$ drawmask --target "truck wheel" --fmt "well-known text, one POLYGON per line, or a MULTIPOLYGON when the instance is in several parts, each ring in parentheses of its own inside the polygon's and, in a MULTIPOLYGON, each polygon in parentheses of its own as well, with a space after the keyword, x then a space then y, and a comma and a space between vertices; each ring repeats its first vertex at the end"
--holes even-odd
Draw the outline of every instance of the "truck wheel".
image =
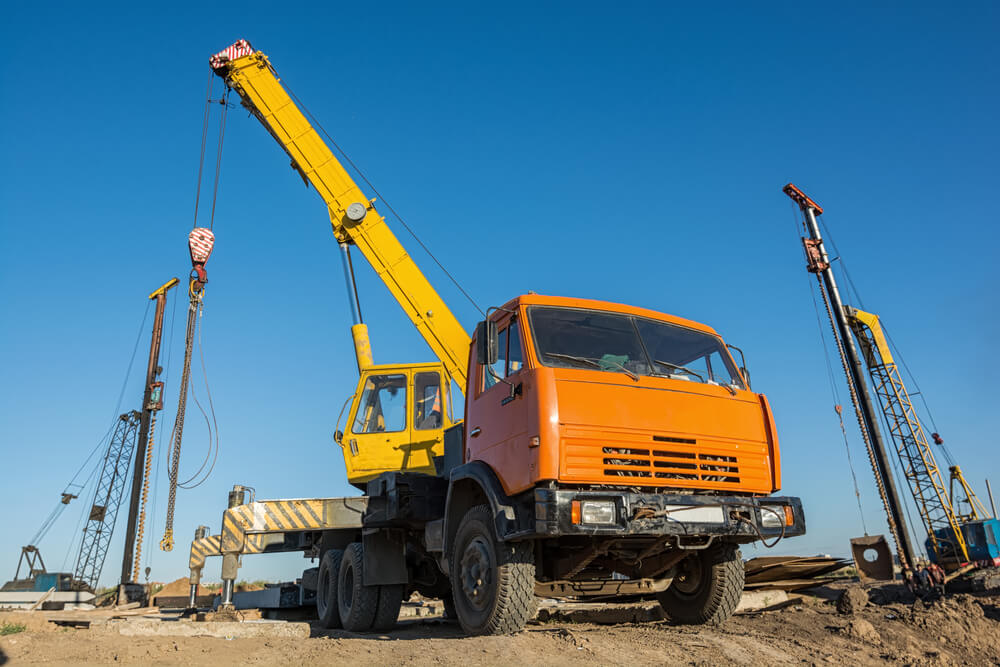
POLYGON ((341 621, 338 606, 337 583, 340 568, 344 553, 340 550, 329 550, 323 554, 318 571, 316 603, 318 618, 322 628, 341 628, 341 621))
POLYGON ((532 544, 528 542, 498 542, 495 536, 492 515, 487 505, 480 505, 469 510, 460 523, 455 539, 450 568, 454 604, 458 619, 464 631, 471 635, 490 635, 509 634, 521 631, 536 611, 536 601, 534 596, 535 568, 532 544))
POLYGON ((705 624, 720 625, 732 615, 740 600, 744 586, 745 572, 739 549, 734 544, 722 544, 692 554, 679 563, 673 582, 668 589, 657 595, 665 614, 673 621, 681 624, 705 624))
POLYGON ((378 632, 388 631, 395 627, 400 613, 404 591, 404 584, 378 585, 378 597, 377 608, 372 625, 372 629, 378 632))
POLYGON ((449 595, 442 599, 443 607, 443 612, 442 614, 444 619, 453 620, 457 619, 457 615, 455 607, 454 598, 450 592, 449 595))
POLYGON ((351 543, 345 550, 339 572, 337 587, 337 595, 338 607, 343 628, 350 631, 363 632, 370 630, 378 607, 379 590, 377 586, 364 586, 363 581, 363 546, 359 543, 351 543))

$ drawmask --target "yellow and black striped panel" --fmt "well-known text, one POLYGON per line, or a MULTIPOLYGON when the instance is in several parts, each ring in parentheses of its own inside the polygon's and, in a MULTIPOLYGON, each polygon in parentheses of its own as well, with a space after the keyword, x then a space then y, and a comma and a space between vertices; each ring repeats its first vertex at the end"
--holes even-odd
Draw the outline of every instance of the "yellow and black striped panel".
POLYGON ((207 557, 221 555, 221 535, 216 535, 193 540, 191 544, 189 563, 190 569, 200 569, 204 564, 207 557))
POLYGON ((252 553, 245 550, 246 534, 268 534, 344 528, 360 528, 362 516, 367 505, 367 498, 355 498, 267 500, 236 506, 225 511, 222 524, 222 551, 252 553))

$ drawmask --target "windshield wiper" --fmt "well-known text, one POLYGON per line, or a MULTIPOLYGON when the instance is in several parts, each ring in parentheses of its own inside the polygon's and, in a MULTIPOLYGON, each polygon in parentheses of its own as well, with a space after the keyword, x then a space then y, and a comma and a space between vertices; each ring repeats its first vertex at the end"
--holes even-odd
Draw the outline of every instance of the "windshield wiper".
POLYGON ((601 370, 607 370, 601 365, 605 363, 615 366, 638 382, 639 378, 638 375, 616 362, 604 358, 599 364, 599 362, 589 358, 559 353, 544 353, 546 356, 565 359, 580 362, 601 370))
POLYGON ((704 383, 705 379, 698 373, 684 366, 674 364, 669 362, 665 362, 660 360, 654 359, 654 363, 664 366, 682 371, 688 373, 697 377, 704 383))

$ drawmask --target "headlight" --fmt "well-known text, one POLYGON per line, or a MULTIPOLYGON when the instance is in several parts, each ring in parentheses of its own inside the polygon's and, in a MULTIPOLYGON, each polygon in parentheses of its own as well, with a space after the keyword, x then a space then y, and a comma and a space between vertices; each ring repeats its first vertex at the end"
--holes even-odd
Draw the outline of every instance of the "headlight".
POLYGON ((583 501, 573 501, 571 507, 571 517, 572 523, 578 524, 614 525, 617 521, 615 505, 614 501, 607 501, 585 500, 583 501))
POLYGON ((761 527, 777 529, 783 526, 791 526, 794 522, 794 516, 790 507, 784 506, 773 506, 763 505, 760 507, 761 517, 761 527))

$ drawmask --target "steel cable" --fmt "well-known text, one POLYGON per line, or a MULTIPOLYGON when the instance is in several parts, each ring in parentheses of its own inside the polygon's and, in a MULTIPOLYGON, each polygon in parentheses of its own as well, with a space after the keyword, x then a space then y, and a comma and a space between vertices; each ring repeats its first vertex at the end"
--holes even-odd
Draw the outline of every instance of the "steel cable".
POLYGON ((285 81, 285 87, 289 94, 309 119, 322 133, 364 182, 414 239, 476 310, 485 318, 486 314, 483 310, 430 250, 373 184, 325 129, 323 126, 294 93, 285 81))

